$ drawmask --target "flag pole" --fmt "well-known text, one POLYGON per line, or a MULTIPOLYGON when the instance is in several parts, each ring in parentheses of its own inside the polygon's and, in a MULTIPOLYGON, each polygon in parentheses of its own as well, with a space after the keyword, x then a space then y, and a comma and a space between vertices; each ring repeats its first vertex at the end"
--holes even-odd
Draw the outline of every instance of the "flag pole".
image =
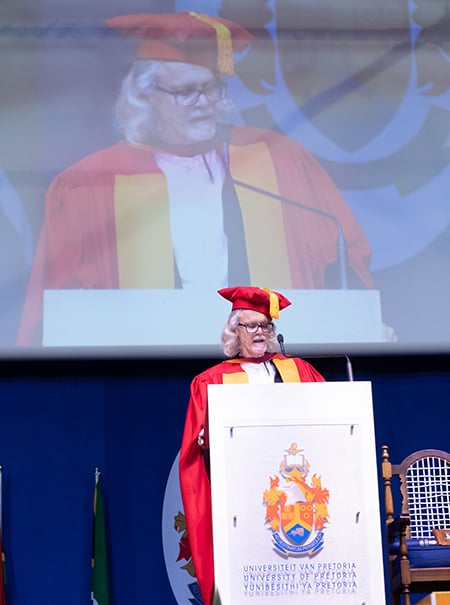
POLYGON ((3 545, 2 534, 2 514, 3 510, 2 501, 2 480, 3 468, 0 464, 0 605, 6 605, 5 589, 5 585, 7 580, 6 576, 5 557, 3 545))
POLYGON ((3 511, 2 504, 2 478, 3 468, 1 464, 0 467, 0 538, 2 535, 2 509, 3 511))

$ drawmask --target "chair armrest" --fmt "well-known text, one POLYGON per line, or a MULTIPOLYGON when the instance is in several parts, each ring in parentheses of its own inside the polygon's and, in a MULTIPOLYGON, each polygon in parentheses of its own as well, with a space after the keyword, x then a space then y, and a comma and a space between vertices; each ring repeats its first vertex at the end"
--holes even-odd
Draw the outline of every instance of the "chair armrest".
POLYGON ((402 513, 394 518, 387 526, 387 537, 390 547, 390 551, 395 542, 399 546, 394 549, 402 560, 408 557, 407 537, 407 533, 410 522, 410 515, 406 513, 402 513))
POLYGON ((410 515, 406 513, 402 513, 393 519, 387 526, 387 535, 390 542, 395 540, 397 538, 401 540, 402 534, 406 541, 406 531, 410 524, 410 515))

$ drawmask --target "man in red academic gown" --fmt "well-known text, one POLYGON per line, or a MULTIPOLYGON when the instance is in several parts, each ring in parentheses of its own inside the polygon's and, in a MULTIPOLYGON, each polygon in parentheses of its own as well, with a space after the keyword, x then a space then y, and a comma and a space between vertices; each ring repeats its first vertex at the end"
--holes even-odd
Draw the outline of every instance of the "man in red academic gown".
POLYGON ((320 382, 325 380, 308 362, 298 358, 289 358, 276 353, 278 346, 272 319, 277 318, 280 310, 291 304, 282 294, 262 288, 252 287, 233 287, 220 290, 219 294, 232 303, 232 311, 223 332, 222 339, 224 353, 231 358, 214 366, 195 377, 191 385, 191 394, 186 417, 180 456, 179 475, 186 522, 194 567, 205 605, 211 605, 214 587, 214 578, 211 499, 208 460, 209 445, 207 419, 208 384, 213 384, 293 382, 320 382))

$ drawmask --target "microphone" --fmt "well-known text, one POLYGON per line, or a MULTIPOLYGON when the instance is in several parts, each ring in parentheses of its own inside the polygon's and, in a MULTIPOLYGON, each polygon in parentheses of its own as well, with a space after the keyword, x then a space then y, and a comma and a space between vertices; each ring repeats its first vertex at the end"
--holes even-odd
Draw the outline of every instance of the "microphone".
POLYGON ((227 139, 225 141, 222 147, 222 154, 227 174, 235 185, 240 186, 254 192, 273 199, 286 203, 316 214, 333 221, 337 230, 337 253, 341 285, 341 289, 348 289, 347 258, 347 247, 342 227, 337 217, 330 213, 286 197, 257 187, 236 179, 231 175, 230 166, 230 158, 227 139))
POLYGON ((284 338, 283 334, 279 333, 277 335, 277 340, 279 344, 280 348, 281 351, 284 356, 286 356, 285 346, 284 345, 284 338))

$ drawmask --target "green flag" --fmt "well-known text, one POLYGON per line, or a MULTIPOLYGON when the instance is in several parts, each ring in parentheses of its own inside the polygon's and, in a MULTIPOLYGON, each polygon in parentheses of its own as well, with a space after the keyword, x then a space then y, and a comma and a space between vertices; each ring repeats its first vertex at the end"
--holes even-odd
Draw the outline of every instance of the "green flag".
POLYGON ((92 543, 92 572, 91 589, 92 603, 95 605, 110 605, 108 564, 105 523, 103 501, 99 476, 98 474, 94 494, 94 513, 92 543))

